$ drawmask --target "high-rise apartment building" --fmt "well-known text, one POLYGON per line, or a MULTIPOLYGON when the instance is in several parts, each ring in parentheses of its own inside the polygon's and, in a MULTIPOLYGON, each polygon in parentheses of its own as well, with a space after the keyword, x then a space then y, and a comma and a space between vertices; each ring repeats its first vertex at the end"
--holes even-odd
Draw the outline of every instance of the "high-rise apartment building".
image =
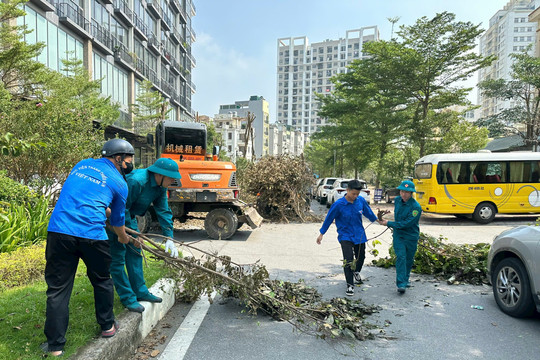
POLYGON ((62 71, 62 59, 80 59, 94 80, 101 79, 101 93, 119 104, 122 116, 114 125, 124 129, 137 132, 137 126, 129 112, 129 104, 134 104, 143 80, 151 81, 155 90, 160 92, 168 101, 171 110, 168 114, 168 120, 190 120, 194 117, 191 105, 191 97, 195 90, 191 77, 191 70, 196 64, 191 52, 191 45, 195 40, 195 34, 191 26, 191 17, 195 15, 195 7, 192 0, 30 0, 25 6, 26 15, 17 22, 26 25, 32 32, 24 36, 29 43, 43 42, 47 45, 37 60, 58 71, 62 71))
POLYGON ((269 154, 269 103, 261 96, 253 95, 246 101, 237 101, 233 104, 224 105, 220 105, 219 114, 230 114, 235 117, 247 118, 249 112, 255 116, 252 126, 253 130, 253 142, 255 157, 258 158, 269 154))
MULTIPOLYGON (((511 75, 512 59, 509 54, 521 52, 532 44, 532 48, 529 54, 534 54, 535 50, 537 23, 529 21, 528 15, 540 5, 540 0, 511 0, 490 19, 489 27, 485 33, 481 36, 479 49, 482 56, 495 55, 498 57, 489 67, 479 70, 479 82, 490 79, 500 79, 511 80, 511 75)), ((478 103, 481 107, 479 117, 481 118, 497 114, 504 109, 515 106, 514 101, 490 98, 483 96, 480 90, 478 92, 478 103)))
POLYGON ((277 42, 277 122, 291 126, 307 135, 317 131, 320 127, 326 125, 325 119, 318 116, 318 103, 315 93, 328 94, 335 90, 330 78, 336 74, 346 72, 346 68, 352 61, 364 58, 365 55, 362 50, 364 42, 380 40, 377 25, 346 31, 346 37, 338 40, 331 40, 310 44, 306 36, 300 37, 280 38, 277 42))

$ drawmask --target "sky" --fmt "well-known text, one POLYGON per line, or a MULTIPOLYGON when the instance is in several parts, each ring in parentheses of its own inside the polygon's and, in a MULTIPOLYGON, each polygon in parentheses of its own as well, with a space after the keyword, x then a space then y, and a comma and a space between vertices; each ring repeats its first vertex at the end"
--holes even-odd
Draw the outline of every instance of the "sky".
MULTIPOLYGON (((192 108, 196 114, 213 116, 219 112, 219 105, 232 104, 236 101, 247 100, 253 95, 263 96, 269 103, 271 124, 276 120, 277 54, 277 38, 307 36, 310 44, 328 39, 334 40, 345 37, 347 30, 376 25, 379 29, 381 39, 389 41, 391 34, 391 25, 387 18, 400 17, 393 30, 402 25, 411 25, 422 16, 430 18, 445 10, 456 14, 456 20, 480 24, 485 31, 488 27, 490 18, 510 0, 301 0, 194 0, 197 15, 192 18, 192 26, 196 34, 196 41, 193 45, 192 50, 197 65, 192 71, 192 80, 196 87, 196 92, 192 97, 192 108)), ((473 87, 477 81, 476 75, 464 86, 473 87)), ((476 90, 468 98, 476 103, 476 90)))

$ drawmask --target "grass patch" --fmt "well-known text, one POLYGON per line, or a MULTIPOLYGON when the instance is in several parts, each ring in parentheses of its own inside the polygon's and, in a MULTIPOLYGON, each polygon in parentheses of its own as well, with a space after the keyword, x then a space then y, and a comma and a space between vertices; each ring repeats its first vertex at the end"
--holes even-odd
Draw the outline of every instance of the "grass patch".
MULTIPOLYGON (((45 281, 41 280, 30 285, 11 289, 0 292, 0 360, 43 359, 43 353, 38 346, 46 340, 43 330, 45 321, 46 301, 46 291, 47 287, 45 281)), ((67 341, 65 349, 65 357, 70 356, 90 340, 99 336, 101 330, 95 319, 93 289, 86 275, 86 266, 80 261, 70 303, 70 318, 69 325, 66 335, 67 341)), ((165 267, 161 262, 152 260, 147 256, 148 264, 144 269, 146 282, 149 287, 155 283, 159 278, 169 276, 171 270, 165 267)), ((125 311, 115 291, 114 312, 117 317, 125 311)))

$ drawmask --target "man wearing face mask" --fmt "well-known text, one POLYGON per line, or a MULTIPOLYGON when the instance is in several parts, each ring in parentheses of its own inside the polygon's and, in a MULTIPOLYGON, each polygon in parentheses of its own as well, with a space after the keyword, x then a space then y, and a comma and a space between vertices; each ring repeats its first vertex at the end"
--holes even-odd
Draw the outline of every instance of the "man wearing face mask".
MULTIPOLYGON (((176 180, 181 178, 177 164, 174 160, 166 158, 160 158, 153 165, 146 169, 138 169, 126 175, 127 184, 129 189, 125 215, 125 226, 138 232, 136 215, 143 216, 152 204, 161 227, 163 236, 173 238, 173 219, 172 212, 168 205, 167 188, 176 180)), ((122 303, 128 310, 141 313, 145 310, 139 301, 145 301, 159 303, 162 299, 150 293, 145 283, 143 272, 142 256, 140 247, 119 242, 115 234, 108 232, 112 255, 111 274, 116 290, 122 303)), ((178 251, 171 240, 167 240, 165 247, 166 251, 170 251, 172 257, 178 257, 178 251)))
POLYGON ((113 337, 119 329, 113 311, 114 288, 109 269, 111 261, 108 238, 105 230, 108 207, 110 211, 109 222, 112 226, 120 243, 128 243, 129 239, 125 231, 125 209, 128 192, 128 188, 123 176, 133 160, 134 150, 129 142, 119 139, 114 139, 106 142, 102 148, 102 159, 85 159, 76 164, 65 181, 49 222, 47 239, 45 277, 48 286, 47 297, 46 319, 44 331, 48 341, 41 346, 51 356, 59 356, 63 354, 63 349, 66 341, 65 337, 69 320, 69 303, 79 259, 83 260, 86 265, 88 277, 94 288, 95 310, 96 319, 102 330, 101 337, 113 337))

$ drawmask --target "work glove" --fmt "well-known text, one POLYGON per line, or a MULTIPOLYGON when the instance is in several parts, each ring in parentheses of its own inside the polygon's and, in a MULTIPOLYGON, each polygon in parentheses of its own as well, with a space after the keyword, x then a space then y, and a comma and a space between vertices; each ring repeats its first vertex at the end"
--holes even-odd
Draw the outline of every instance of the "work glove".
POLYGON ((165 244, 165 251, 168 252, 170 251, 170 256, 174 258, 178 258, 178 250, 172 240, 167 240, 165 244))

